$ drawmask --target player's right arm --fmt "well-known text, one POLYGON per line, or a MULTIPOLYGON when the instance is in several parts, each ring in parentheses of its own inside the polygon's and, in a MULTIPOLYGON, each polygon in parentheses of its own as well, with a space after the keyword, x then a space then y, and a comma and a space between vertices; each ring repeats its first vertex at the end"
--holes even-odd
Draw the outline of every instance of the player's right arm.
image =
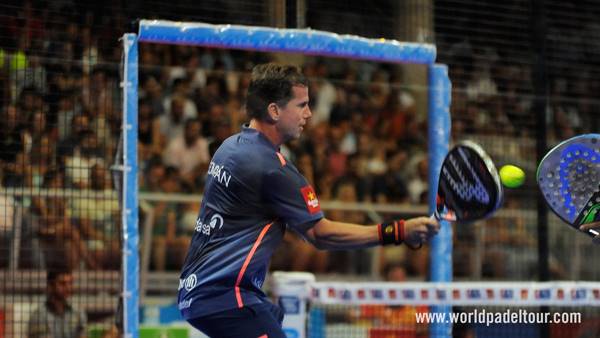
MULTIPOLYGON (((304 233, 305 238, 315 246, 320 249, 352 249, 365 248, 383 244, 379 225, 369 226, 334 221, 322 218, 304 233)), ((439 224, 437 220, 429 217, 417 217, 404 221, 404 225, 403 242, 411 246, 418 246, 427 241, 439 231, 439 224)))
MULTIPOLYGON (((600 222, 593 222, 595 223, 590 223, 582 225, 579 229, 583 231, 592 230, 590 229, 600 230, 600 222)), ((596 244, 600 244, 600 235, 598 235, 594 237, 592 241, 596 244)))

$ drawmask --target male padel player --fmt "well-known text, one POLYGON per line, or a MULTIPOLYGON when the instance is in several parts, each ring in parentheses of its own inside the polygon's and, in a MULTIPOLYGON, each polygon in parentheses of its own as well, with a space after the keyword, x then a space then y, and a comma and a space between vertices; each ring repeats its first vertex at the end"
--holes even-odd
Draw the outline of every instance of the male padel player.
POLYGON ((314 190, 291 162, 278 151, 283 142, 298 138, 311 115, 307 80, 296 66, 272 64, 257 65, 253 70, 247 96, 246 109, 251 121, 241 132, 226 139, 216 152, 209 165, 203 201, 188 254, 180 278, 178 298, 178 306, 185 319, 198 329, 211 337, 263 337, 274 338, 285 337, 281 327, 283 312, 279 307, 271 303, 261 290, 272 254, 282 240, 286 227, 296 231, 319 249, 344 249, 365 248, 377 245, 405 243, 410 246, 419 246, 438 232, 439 224, 432 218, 420 217, 372 226, 367 226, 331 221, 325 218, 314 190))

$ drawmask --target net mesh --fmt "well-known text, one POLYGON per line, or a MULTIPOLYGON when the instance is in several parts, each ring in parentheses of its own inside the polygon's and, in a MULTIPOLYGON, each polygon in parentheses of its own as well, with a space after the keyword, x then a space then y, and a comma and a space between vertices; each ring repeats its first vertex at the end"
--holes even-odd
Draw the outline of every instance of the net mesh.
MULTIPOLYGON (((108 185, 98 191, 85 186, 100 182, 92 174, 104 177, 112 162, 120 126, 120 96, 118 70, 122 50, 117 40, 123 32, 132 30, 129 23, 139 17, 197 21, 216 23, 264 25, 272 21, 266 3, 239 0, 191 2, 182 0, 108 3, 40 1, 4 1, 0 6, 0 123, 0 141, 0 335, 24 337, 29 315, 45 298, 47 266, 66 264, 74 268, 74 302, 87 313, 90 326, 111 324, 119 287, 118 259, 113 256, 120 228, 114 218, 116 200, 108 185), (95 155, 104 166, 93 173, 88 156, 95 155), (85 148, 81 157, 69 156, 73 148, 85 148), (69 228, 61 238, 52 231, 69 228), (72 141, 86 124, 91 128, 72 141), (59 219, 71 225, 56 226, 59 219)), ((534 178, 538 123, 534 119, 533 73, 537 64, 545 62, 550 88, 545 139, 550 147, 570 135, 599 130, 598 93, 598 3, 592 1, 570 2, 547 0, 544 15, 547 27, 542 39, 548 48, 546 56, 534 57, 532 23, 539 22, 538 10, 528 1, 477 1, 467 0, 403 1, 401 5, 376 0, 367 5, 355 0, 339 3, 305 0, 306 26, 342 33, 437 43, 439 61, 448 64, 454 89, 452 112, 455 139, 470 138, 481 144, 498 164, 516 163, 534 178)), ((218 115, 224 106, 233 129, 242 122, 238 112, 243 98, 229 91, 235 78, 242 89, 250 65, 269 59, 260 53, 147 44, 140 44, 141 91, 148 96, 140 102, 140 152, 143 163, 142 184, 157 185, 147 191, 165 193, 157 196, 142 195, 140 226, 155 231, 144 232, 142 265, 142 295, 162 296, 161 305, 170 302, 176 289, 181 247, 174 244, 170 250, 161 237, 173 218, 153 209, 161 204, 169 210, 184 211, 185 217, 195 213, 200 196, 168 181, 164 187, 157 184, 155 161, 162 165, 162 143, 151 135, 158 116, 165 114, 164 97, 172 93, 189 67, 195 67, 192 84, 203 90, 184 94, 205 110, 215 96, 228 98, 210 114, 218 115)), ((455 229, 454 279, 484 280, 530 280, 538 278, 538 247, 537 188, 530 178, 522 189, 509 191, 504 209, 494 219, 455 229)), ((385 265, 374 257, 406 262, 410 277, 427 278, 428 249, 414 252, 389 247, 381 251, 335 252, 325 261, 322 256, 308 256, 308 265, 284 267, 322 272, 326 265, 345 279, 380 271, 385 265)), ((584 235, 566 230, 559 218, 549 215, 549 261, 550 279, 597 280, 600 276, 598 264, 589 264, 585 258, 597 250, 584 235)), ((317 84, 329 81, 336 93, 353 81, 368 88, 368 97, 351 91, 343 108, 361 108, 382 119, 374 107, 383 96, 373 94, 390 83, 364 74, 393 78, 393 70, 366 63, 358 73, 345 73, 337 64, 325 63, 309 66, 315 77, 314 97, 331 95, 332 87, 317 84)), ((327 215, 352 220, 404 217, 427 212, 423 204, 388 205, 375 198, 377 206, 361 205, 333 196, 327 215)), ((335 126, 344 109, 326 117, 320 135, 339 134, 335 126)), ((294 24, 296 6, 287 1, 286 22, 294 24)), ((389 203, 402 193, 398 183, 384 184, 386 189, 393 189, 389 203)), ((392 167, 404 160, 386 153, 383 160, 392 167)), ((593 309, 582 308, 582 313, 592 312, 582 331, 594 326, 593 309)), ((404 138, 419 138, 418 128, 411 126, 404 138)), ((205 132, 217 139, 224 128, 205 132)), ((422 187, 415 176, 409 180, 417 190, 422 187)), ((311 156, 298 156, 298 160, 318 162, 311 156)), ((369 129, 370 142, 379 130, 369 129)), ((164 168, 169 179, 177 175, 164 168)))

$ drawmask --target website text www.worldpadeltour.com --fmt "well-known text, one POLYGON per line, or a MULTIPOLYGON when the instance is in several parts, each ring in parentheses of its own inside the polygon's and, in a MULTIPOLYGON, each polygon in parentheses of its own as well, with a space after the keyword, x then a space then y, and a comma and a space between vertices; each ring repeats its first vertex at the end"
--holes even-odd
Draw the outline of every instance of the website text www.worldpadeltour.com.
POLYGON ((551 323, 562 324, 581 323, 581 313, 577 312, 557 312, 553 313, 545 312, 534 312, 523 309, 515 310, 508 309, 504 311, 496 312, 475 309, 474 311, 468 312, 449 313, 437 312, 419 312, 415 314, 417 323, 422 323, 426 324, 435 323, 468 324, 484 324, 487 326, 494 324, 538 324, 551 323))

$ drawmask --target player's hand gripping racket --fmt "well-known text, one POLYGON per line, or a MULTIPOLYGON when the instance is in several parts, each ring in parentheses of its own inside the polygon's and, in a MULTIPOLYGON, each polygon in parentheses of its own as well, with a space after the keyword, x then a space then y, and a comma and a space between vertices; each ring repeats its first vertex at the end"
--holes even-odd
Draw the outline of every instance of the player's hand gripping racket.
POLYGON ((503 199, 503 188, 496 168, 491 159, 479 145, 470 141, 464 141, 459 143, 449 151, 443 162, 440 173, 434 217, 439 220, 470 222, 489 217, 501 206, 503 199))
MULTIPOLYGON (((537 171, 537 182, 546 201, 554 213, 571 226, 577 229, 584 224, 600 221, 600 134, 586 134, 571 138, 559 144, 549 151, 539 164, 537 171)), ((596 230, 590 229, 585 232, 592 237, 600 233, 596 230)))

